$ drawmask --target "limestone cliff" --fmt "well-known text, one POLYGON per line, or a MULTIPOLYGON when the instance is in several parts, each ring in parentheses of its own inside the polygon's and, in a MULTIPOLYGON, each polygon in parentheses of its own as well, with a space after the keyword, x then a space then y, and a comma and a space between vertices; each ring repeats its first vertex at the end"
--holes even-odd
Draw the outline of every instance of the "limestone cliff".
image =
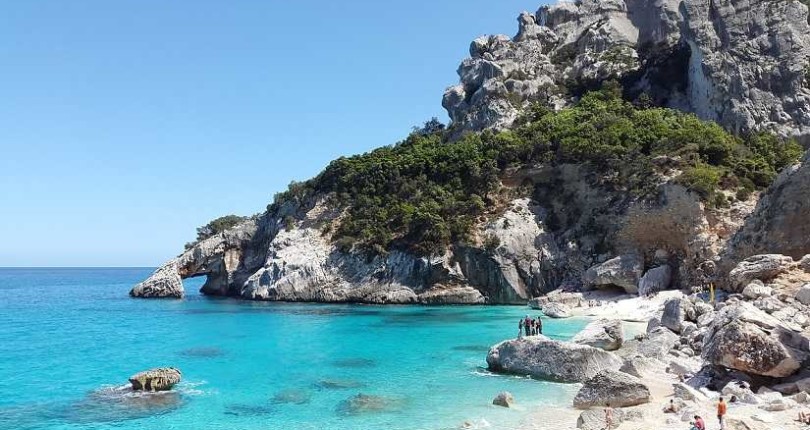
MULTIPOLYGON (((469 235, 425 256, 405 247, 393 246, 375 254, 339 247, 333 236, 349 210, 334 198, 335 191, 294 196, 235 227, 201 241, 165 264, 130 293, 136 297, 183 297, 181 279, 205 275, 204 294, 255 300, 384 303, 521 303, 560 287, 566 289, 619 288, 631 293, 698 285, 705 274, 695 269, 720 265, 721 272, 750 255, 777 252, 799 257, 809 253, 808 161, 783 173, 757 204, 758 194, 733 198, 730 204, 709 209, 696 193, 687 191, 677 177, 690 166, 678 156, 650 156, 650 174, 641 181, 652 191, 642 196, 591 163, 527 163, 513 169, 501 169, 495 179, 498 196, 487 201, 493 206, 476 218, 469 235)), ((558 108, 572 104, 582 92, 610 78, 620 78, 630 98, 646 93, 653 104, 675 107, 718 122, 733 133, 765 128, 783 135, 810 137, 810 93, 807 78, 810 35, 807 7, 795 0, 733 0, 697 1, 586 0, 543 7, 535 14, 522 13, 517 37, 489 36, 474 40, 470 57, 460 67, 461 84, 448 90, 443 100, 452 120, 451 133, 510 127, 530 101, 558 108)), ((721 197, 735 197, 728 188, 721 197)))
POLYGON ((480 37, 471 43, 470 56, 459 67, 460 84, 448 89, 442 102, 458 131, 509 127, 527 103, 538 102, 556 108, 568 105, 586 89, 596 87, 606 79, 620 79, 631 99, 645 93, 654 104, 694 112, 701 118, 716 121, 733 132, 767 129, 785 136, 798 136, 810 143, 810 30, 807 7, 798 0, 582 0, 541 7, 535 14, 525 12, 519 16, 519 33, 513 38, 502 35, 480 37))

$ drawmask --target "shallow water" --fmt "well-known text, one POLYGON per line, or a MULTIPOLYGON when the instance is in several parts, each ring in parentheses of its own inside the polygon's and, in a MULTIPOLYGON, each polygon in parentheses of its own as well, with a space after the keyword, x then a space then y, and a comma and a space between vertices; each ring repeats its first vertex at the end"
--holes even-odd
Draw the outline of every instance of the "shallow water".
MULTIPOLYGON (((200 279, 186 284, 189 297, 184 300, 152 301, 127 298, 130 286, 148 276, 151 269, 0 269, 0 429, 282 429, 454 429, 465 421, 497 423, 493 428, 508 428, 520 418, 519 413, 490 405, 497 392, 511 390, 521 407, 530 408, 543 404, 560 405, 570 400, 574 387, 516 377, 492 375, 484 369, 487 347, 517 333, 517 320, 528 311, 522 307, 421 307, 261 303, 207 298, 197 295, 200 279), (158 366, 177 366, 183 371, 183 381, 173 393, 156 396, 137 395, 121 388, 132 373, 158 366)), ((573 336, 584 324, 585 320, 546 320, 543 329, 559 339, 573 336)))

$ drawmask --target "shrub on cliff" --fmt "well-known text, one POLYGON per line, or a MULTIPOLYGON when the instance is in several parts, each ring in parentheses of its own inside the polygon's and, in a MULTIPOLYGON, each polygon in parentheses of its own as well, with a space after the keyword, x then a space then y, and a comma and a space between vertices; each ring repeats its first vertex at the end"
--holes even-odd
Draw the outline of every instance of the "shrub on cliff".
POLYGON ((204 240, 222 232, 233 227, 246 220, 248 218, 235 215, 225 215, 227 216, 220 217, 213 220, 201 227, 197 228, 197 242, 204 240))
POLYGON ((358 250, 380 255, 395 247, 421 254, 431 254, 454 242, 467 241, 471 228, 486 210, 497 205, 501 174, 507 169, 526 165, 575 163, 589 165, 617 190, 628 190, 641 198, 655 190, 652 159, 662 155, 679 158, 684 167, 679 181, 713 205, 718 203, 717 188, 750 189, 769 185, 778 170, 795 161, 801 151, 796 142, 786 142, 768 134, 757 134, 744 138, 733 136, 715 124, 675 110, 634 105, 621 99, 619 90, 612 87, 584 95, 576 106, 556 112, 531 106, 513 129, 500 132, 469 133, 449 142, 445 128, 434 119, 396 145, 380 148, 365 154, 336 159, 315 179, 291 185, 289 191, 279 194, 268 210, 275 211, 283 201, 319 194, 332 195, 335 203, 347 209, 332 237, 342 250, 358 250))

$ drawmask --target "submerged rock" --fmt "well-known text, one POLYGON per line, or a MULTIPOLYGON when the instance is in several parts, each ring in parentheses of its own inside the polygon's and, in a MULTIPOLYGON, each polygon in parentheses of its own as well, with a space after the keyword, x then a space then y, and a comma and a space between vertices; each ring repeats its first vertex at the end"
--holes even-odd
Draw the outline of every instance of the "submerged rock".
POLYGON ((489 369, 496 372, 527 375, 540 379, 564 382, 582 382, 603 370, 618 370, 623 364, 623 360, 613 353, 589 346, 553 340, 541 335, 505 341, 493 346, 487 356, 487 361, 489 369))
POLYGON ((138 373, 130 377, 129 380, 133 390, 140 391, 168 391, 175 385, 180 382, 182 376, 180 370, 172 367, 166 368, 157 368, 138 373))
POLYGON ((303 390, 295 389, 289 389, 278 392, 274 395, 271 401, 276 404, 293 404, 300 405, 309 403, 311 399, 311 393, 307 391, 303 390))
POLYGON ((402 401, 397 399, 388 398, 383 396, 369 395, 360 393, 341 402, 337 408, 337 412, 342 415, 356 415, 387 412, 400 409, 402 401))
POLYGON ((609 404, 613 407, 625 407, 638 405, 650 402, 650 389, 637 378, 622 372, 605 369, 586 381, 573 400, 574 407, 580 409, 586 409, 597 406, 602 406, 609 404))
POLYGON ((509 392, 501 392, 493 399, 492 404, 498 406, 509 408, 513 407, 514 401, 514 396, 509 392))

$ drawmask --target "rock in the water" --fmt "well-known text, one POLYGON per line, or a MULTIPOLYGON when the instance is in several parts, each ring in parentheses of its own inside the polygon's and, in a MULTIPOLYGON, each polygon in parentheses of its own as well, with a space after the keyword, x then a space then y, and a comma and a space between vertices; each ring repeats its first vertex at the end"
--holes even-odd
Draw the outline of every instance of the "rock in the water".
POLYGON ((501 342, 493 347, 488 354, 487 359, 488 366, 491 371, 531 376, 540 379, 564 382, 581 382, 592 377, 602 370, 618 370, 624 362, 613 353, 589 346, 553 340, 541 335, 501 342))
POLYGON ((634 294, 638 292, 638 285, 643 269, 643 259, 637 254, 627 254, 612 259, 600 264, 593 266, 586 271, 583 277, 583 283, 588 287, 594 287, 598 288, 610 286, 622 287, 628 293, 634 294))
POLYGON ((557 319, 568 318, 572 316, 571 311, 568 307, 562 304, 558 303, 548 303, 542 307, 542 311, 546 316, 557 319))
POLYGON ((586 381, 573 400, 574 408, 583 409, 609 404, 613 407, 625 407, 638 405, 650 402, 650 390, 638 378, 622 372, 609 370, 604 370, 586 381))
POLYGON ((668 265, 662 265, 646 272, 639 282, 638 292, 640 296, 647 296, 666 290, 670 287, 672 280, 672 268, 668 265))
POLYGON ((166 368, 157 368, 138 373, 130 377, 129 380, 133 390, 140 391, 168 391, 181 380, 181 371, 172 367, 166 368))
POLYGON ((498 406, 506 407, 507 408, 511 408, 514 403, 514 399, 513 395, 509 392, 501 392, 493 399, 492 404, 498 406))
POLYGON ((740 291, 751 282, 755 280, 766 281, 771 279, 793 268, 796 264, 791 257, 778 254, 766 254, 764 255, 757 255, 747 258, 739 263, 733 268, 729 274, 730 287, 736 291, 740 291))
POLYGON ((343 415, 357 415, 379 413, 385 412, 398 409, 401 405, 401 400, 379 396, 360 393, 345 400, 338 405, 337 412, 343 415))
POLYGON ((181 277, 180 277, 176 260, 172 260, 155 271, 149 278, 133 287, 129 294, 133 297, 144 298, 183 298, 184 294, 184 290, 181 277))
POLYGON ((746 298, 751 300, 755 300, 759 298, 772 296, 773 289, 764 285, 763 281, 755 280, 747 285, 743 290, 742 293, 746 298))
POLYGON ((809 354, 805 351, 809 340, 781 325, 780 321, 756 308, 749 303, 739 302, 728 306, 718 312, 706 336, 702 355, 704 359, 714 365, 742 371, 750 374, 775 377, 787 377, 796 372, 809 354))
POLYGON ((598 319, 591 322, 571 340, 572 342, 603 349, 607 351, 614 351, 620 348, 624 342, 623 329, 623 324, 621 320, 598 319))

